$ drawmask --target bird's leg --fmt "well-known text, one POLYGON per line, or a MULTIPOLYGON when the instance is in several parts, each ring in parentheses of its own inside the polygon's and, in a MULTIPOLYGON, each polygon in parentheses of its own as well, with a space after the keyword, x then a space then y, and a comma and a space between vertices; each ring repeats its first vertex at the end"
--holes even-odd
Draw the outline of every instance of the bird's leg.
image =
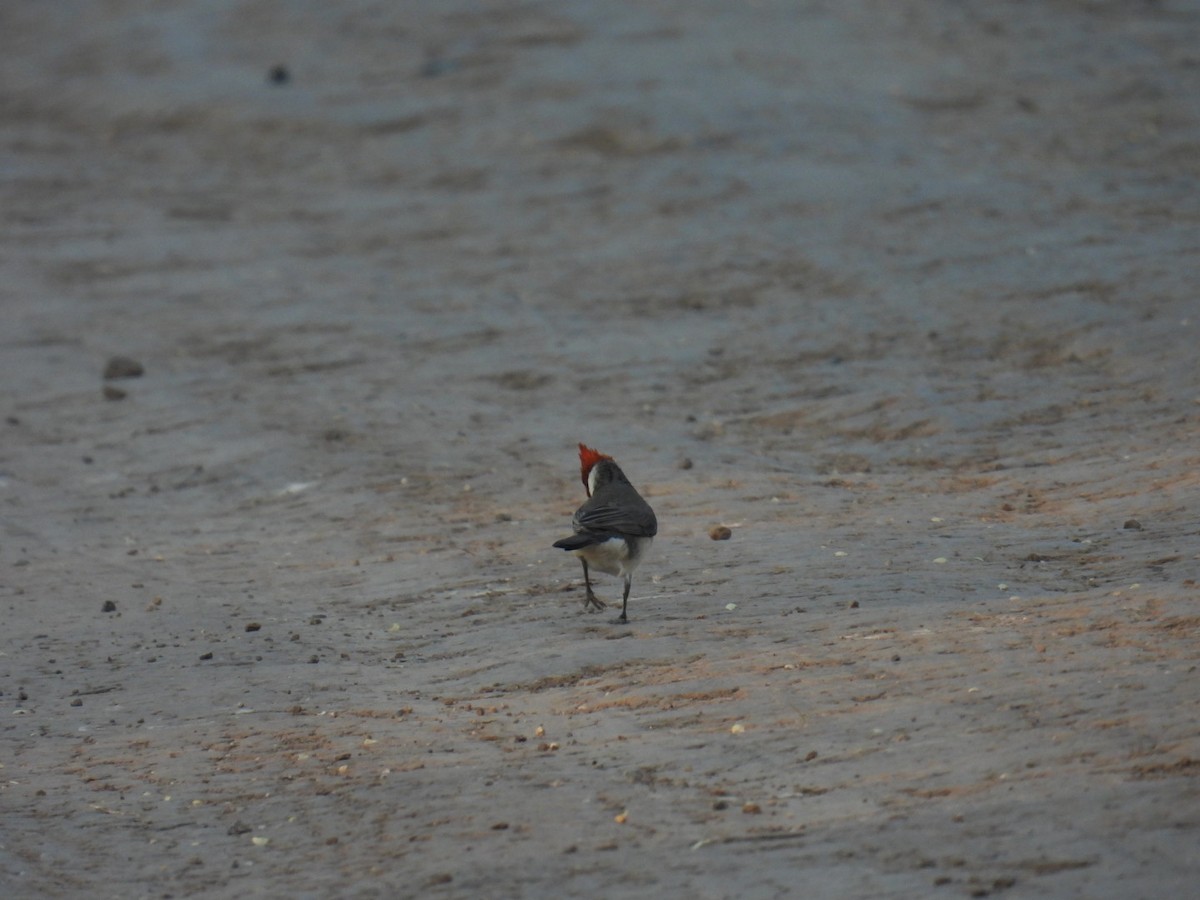
POLYGON ((626 612, 628 599, 631 587, 631 576, 627 574, 624 578, 624 586, 622 608, 621 614, 616 621, 623 624, 628 622, 626 612))
POLYGON ((593 591, 590 581, 588 566, 586 560, 581 559, 585 579, 586 593, 584 606, 586 611, 592 611, 593 609, 597 611, 604 609, 607 604, 596 596, 593 591))

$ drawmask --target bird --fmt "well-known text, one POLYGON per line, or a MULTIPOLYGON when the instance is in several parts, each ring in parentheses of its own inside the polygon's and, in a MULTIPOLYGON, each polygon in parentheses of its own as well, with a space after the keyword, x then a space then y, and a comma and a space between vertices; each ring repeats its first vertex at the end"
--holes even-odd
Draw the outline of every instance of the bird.
POLYGON ((575 512, 572 521, 574 535, 554 542, 553 547, 570 552, 581 560, 586 585, 585 610, 598 612, 608 605, 594 594, 590 578, 589 566, 607 574, 621 577, 624 582, 622 608, 617 623, 628 623, 627 608, 633 574, 657 535, 657 521, 654 511, 633 486, 612 457, 579 443, 581 478, 589 499, 575 512))

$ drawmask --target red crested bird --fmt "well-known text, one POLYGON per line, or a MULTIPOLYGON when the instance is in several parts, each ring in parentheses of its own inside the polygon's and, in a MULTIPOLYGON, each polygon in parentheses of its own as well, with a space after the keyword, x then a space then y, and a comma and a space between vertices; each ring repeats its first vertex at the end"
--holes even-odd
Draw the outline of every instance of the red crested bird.
POLYGON ((608 605, 594 594, 589 575, 589 565, 604 573, 622 577, 624 581, 622 609, 618 622, 627 623, 627 606, 633 574, 657 532, 656 516, 647 502, 643 499, 612 458, 580 443, 581 478, 589 498, 574 514, 572 524, 575 534, 556 542, 553 546, 573 553, 582 563, 586 586, 585 609, 598 611, 608 605))

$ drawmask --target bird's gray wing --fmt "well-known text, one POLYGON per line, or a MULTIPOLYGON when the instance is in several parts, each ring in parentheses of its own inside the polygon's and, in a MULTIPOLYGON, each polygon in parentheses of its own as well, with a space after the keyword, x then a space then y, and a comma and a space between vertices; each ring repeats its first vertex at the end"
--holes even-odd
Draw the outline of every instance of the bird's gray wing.
POLYGON ((644 503, 637 507, 619 507, 603 503, 594 505, 589 503, 580 508, 574 516, 574 525, 577 531, 612 532, 637 537, 651 537, 657 534, 657 522, 653 511, 644 503))

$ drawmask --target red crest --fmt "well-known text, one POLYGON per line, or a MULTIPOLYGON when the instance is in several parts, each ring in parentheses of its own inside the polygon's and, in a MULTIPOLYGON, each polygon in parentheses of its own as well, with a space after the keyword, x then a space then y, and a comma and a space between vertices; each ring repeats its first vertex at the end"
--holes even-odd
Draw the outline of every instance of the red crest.
POLYGON ((599 462, 603 460, 612 460, 611 456, 599 452, 581 443, 579 445, 579 453, 581 469, 581 478, 586 490, 588 487, 589 479, 589 475, 594 466, 599 462))

